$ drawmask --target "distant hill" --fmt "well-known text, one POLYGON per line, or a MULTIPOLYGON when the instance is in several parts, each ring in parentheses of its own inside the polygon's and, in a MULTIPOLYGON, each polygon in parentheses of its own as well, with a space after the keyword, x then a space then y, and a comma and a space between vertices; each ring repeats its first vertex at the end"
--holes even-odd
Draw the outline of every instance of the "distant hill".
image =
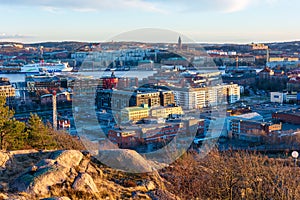
POLYGON ((36 47, 42 46, 46 48, 57 48, 64 49, 70 51, 76 50, 84 46, 90 45, 91 43, 84 42, 66 41, 64 42, 48 42, 38 43, 26 44, 25 47, 36 47))

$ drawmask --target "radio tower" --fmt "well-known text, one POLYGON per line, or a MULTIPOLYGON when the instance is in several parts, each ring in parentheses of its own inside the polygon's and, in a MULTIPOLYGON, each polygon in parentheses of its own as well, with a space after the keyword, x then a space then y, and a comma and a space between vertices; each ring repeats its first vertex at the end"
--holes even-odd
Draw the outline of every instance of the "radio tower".
POLYGON ((53 105, 53 129, 56 130, 57 130, 57 103, 56 96, 57 98, 56 91, 53 91, 52 97, 53 105))

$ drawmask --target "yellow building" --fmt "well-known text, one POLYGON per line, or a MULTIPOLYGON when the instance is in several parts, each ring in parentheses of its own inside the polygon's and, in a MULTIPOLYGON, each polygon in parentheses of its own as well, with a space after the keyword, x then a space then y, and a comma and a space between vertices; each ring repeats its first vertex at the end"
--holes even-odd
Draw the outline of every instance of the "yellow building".
POLYGON ((15 90, 10 83, 8 78, 0 78, 0 96, 9 97, 15 97, 16 93, 15 90))
POLYGON ((269 61, 272 62, 283 62, 285 59, 281 57, 271 57, 269 61))
POLYGON ((252 44, 253 51, 254 50, 266 50, 270 48, 266 45, 264 44, 252 44))
POLYGON ((182 115, 183 113, 182 107, 181 106, 178 106, 174 107, 157 107, 150 110, 150 115, 151 117, 162 118, 168 118, 169 116, 173 114, 177 114, 182 115))
POLYGON ((298 62, 299 60, 300 59, 295 57, 292 57, 288 58, 288 61, 291 62, 298 62))
POLYGON ((146 104, 141 107, 128 107, 124 108, 121 112, 121 122, 136 121, 138 121, 145 118, 149 117, 149 109, 147 104, 146 104))

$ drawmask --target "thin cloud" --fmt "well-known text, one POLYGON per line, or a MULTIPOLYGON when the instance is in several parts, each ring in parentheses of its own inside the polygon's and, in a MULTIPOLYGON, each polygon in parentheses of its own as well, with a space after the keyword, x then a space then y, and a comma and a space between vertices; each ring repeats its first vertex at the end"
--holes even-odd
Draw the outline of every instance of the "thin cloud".
POLYGON ((207 12, 215 11, 219 12, 228 13, 238 12, 252 7, 255 6, 263 4, 266 5, 270 5, 282 0, 183 0, 157 0, 153 2, 155 2, 160 5, 157 7, 159 7, 166 10, 172 10, 176 12, 198 12, 209 11, 207 12))
POLYGON ((253 3, 253 0, 230 0, 229 2, 228 0, 228 5, 227 5, 228 7, 223 11, 231 13, 234 12, 240 11, 245 9, 250 6, 251 6, 251 3, 253 3))
POLYGON ((143 0, 12 0, 14 1, 8 0, 0 0, 0 4, 4 5, 13 6, 22 6, 37 7, 48 8, 48 11, 56 11, 59 9, 70 9, 74 11, 87 12, 94 11, 113 10, 136 9, 153 12, 157 12, 164 13, 165 11, 156 6, 156 3, 150 2, 143 0))
POLYGON ((207 11, 218 11, 227 13, 238 12, 259 4, 272 4, 281 0, 0 0, 0 5, 19 6, 37 6, 45 9, 51 12, 57 12, 57 10, 70 9, 74 11, 87 12, 93 11, 114 10, 126 10, 130 9, 146 11, 152 12, 167 13, 183 12, 188 11, 188 12, 207 11))
POLYGON ((23 35, 18 34, 12 35, 4 33, 0 33, 0 39, 21 39, 28 38, 32 38, 35 36, 23 35))
POLYGON ((57 8, 48 6, 41 6, 41 8, 45 11, 55 14, 59 13, 59 10, 57 8))

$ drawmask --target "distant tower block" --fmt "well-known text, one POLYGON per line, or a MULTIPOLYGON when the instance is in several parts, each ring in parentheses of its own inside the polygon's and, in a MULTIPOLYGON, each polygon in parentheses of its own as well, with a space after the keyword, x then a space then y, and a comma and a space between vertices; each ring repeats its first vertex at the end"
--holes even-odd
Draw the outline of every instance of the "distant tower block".
POLYGON ((180 36, 179 35, 178 42, 178 50, 182 50, 182 40, 180 36))
POLYGON ((52 99, 53 105, 53 129, 56 130, 57 130, 57 101, 56 97, 57 97, 56 91, 53 91, 52 97, 54 98, 52 99))

